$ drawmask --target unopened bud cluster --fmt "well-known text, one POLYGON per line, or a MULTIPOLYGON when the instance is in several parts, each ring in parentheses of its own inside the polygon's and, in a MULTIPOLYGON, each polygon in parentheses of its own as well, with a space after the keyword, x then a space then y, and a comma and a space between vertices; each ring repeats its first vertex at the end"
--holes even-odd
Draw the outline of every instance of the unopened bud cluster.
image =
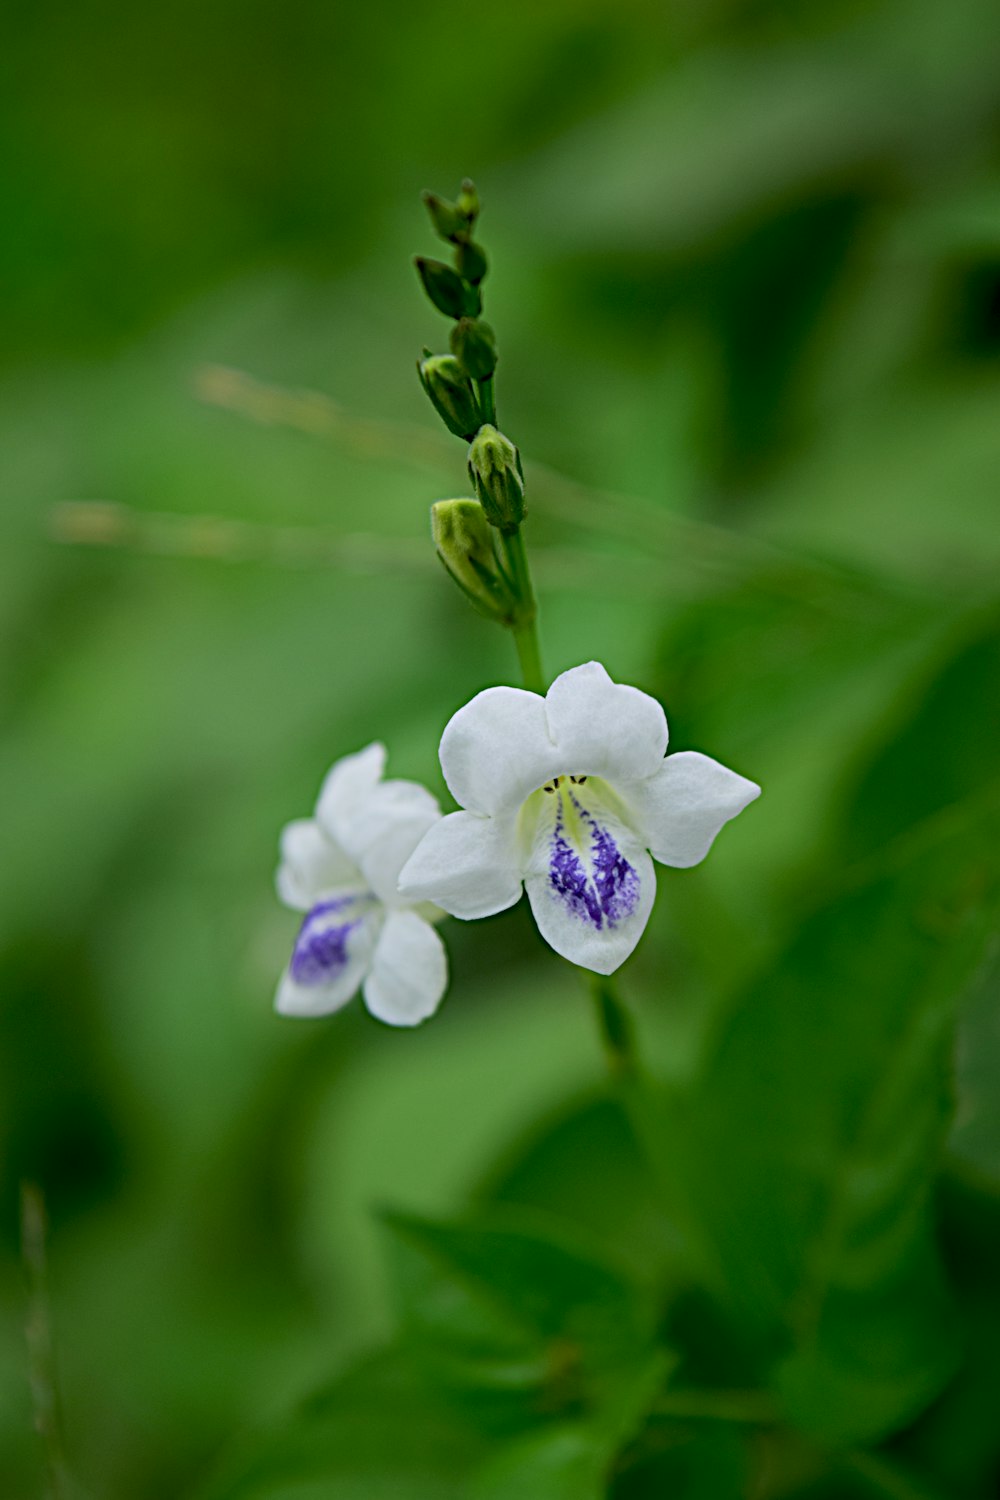
POLYGON ((438 501, 432 508, 432 532, 437 553, 452 579, 479 612, 520 634, 532 629, 536 607, 519 532, 525 516, 525 483, 518 448, 495 426, 494 374, 497 362, 496 339, 490 326, 482 319, 482 283, 487 271, 487 255, 473 237, 480 206, 474 185, 466 179, 454 204, 429 192, 422 195, 436 233, 451 246, 453 264, 417 257, 416 267, 426 293, 436 308, 452 319, 449 354, 435 354, 426 348, 417 368, 423 389, 448 429, 468 443, 467 465, 475 497, 438 501))
POLYGON ((482 318, 481 284, 489 267, 484 249, 472 239, 480 202, 473 183, 466 178, 455 203, 428 192, 422 196, 436 234, 452 247, 453 264, 418 256, 414 263, 426 294, 435 307, 455 322, 450 338, 451 356, 428 356, 418 366, 422 385, 451 432, 468 440, 491 412, 477 387, 492 379, 497 360, 494 332, 482 318))

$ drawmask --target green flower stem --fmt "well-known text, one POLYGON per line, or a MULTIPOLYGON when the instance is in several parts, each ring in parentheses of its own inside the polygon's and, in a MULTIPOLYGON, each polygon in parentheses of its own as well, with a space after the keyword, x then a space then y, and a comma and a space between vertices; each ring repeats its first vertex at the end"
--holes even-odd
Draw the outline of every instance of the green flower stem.
POLYGON ((515 645, 518 653, 524 685, 529 691, 545 694, 545 679, 541 663, 536 625, 533 621, 529 626, 513 631, 515 645))
POLYGON ((537 608, 523 536, 519 529, 510 534, 499 532, 499 544, 505 568, 518 604, 517 616, 511 627, 520 662, 524 688, 544 695, 547 681, 542 666, 537 629, 537 608))
POLYGON ((595 1006, 600 1034, 612 1078, 618 1081, 634 1079, 639 1072, 632 1021, 618 994, 614 978, 582 970, 589 984, 595 1006))
POLYGON ((480 399, 482 419, 483 423, 495 425, 496 421, 496 412, 494 378, 491 376, 479 382, 480 399))

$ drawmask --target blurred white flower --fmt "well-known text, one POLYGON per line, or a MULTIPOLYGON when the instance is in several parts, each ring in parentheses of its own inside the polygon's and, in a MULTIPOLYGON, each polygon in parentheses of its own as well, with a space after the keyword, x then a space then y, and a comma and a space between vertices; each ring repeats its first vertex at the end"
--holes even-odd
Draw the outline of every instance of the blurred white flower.
POLYGON ((306 913, 288 967, 279 984, 275 1005, 283 1015, 313 1017, 339 1010, 361 987, 367 1009, 378 1019, 395 1026, 415 1025, 435 1013, 447 984, 447 961, 443 945, 431 923, 443 914, 438 908, 399 895, 398 875, 418 843, 441 816, 437 800, 421 786, 407 781, 382 781, 387 750, 375 742, 362 751, 337 761, 325 778, 313 818, 290 822, 283 831, 276 882, 279 895, 289 907, 306 913))
POLYGON ((514 905, 524 884, 540 933, 557 952, 574 963, 606 975, 616 970, 632 952, 647 923, 655 893, 653 860, 683 868, 702 861, 721 827, 758 796, 761 788, 697 751, 665 756, 668 734, 665 714, 658 702, 635 688, 613 683, 600 663, 591 662, 561 674, 545 696, 503 686, 482 691, 452 717, 441 738, 440 761, 449 788, 463 809, 433 824, 402 871, 399 888, 407 900, 429 899, 459 918, 481 918, 514 905))

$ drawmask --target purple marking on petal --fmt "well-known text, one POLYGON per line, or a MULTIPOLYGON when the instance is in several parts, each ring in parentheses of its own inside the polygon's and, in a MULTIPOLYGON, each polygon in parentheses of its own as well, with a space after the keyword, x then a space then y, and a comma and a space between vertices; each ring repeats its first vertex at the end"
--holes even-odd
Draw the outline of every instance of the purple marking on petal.
POLYGON ((295 982, 304 985, 319 985, 332 979, 344 968, 348 960, 347 944, 350 935, 364 920, 363 915, 340 923, 327 921, 332 914, 358 905, 358 896, 348 895, 317 903, 305 917, 295 944, 290 964, 290 975, 295 982))
POLYGON ((563 837, 560 819, 553 833, 550 863, 550 884, 574 915, 589 921, 599 930, 603 924, 603 916, 599 899, 588 881, 586 871, 578 854, 563 837))
POLYGON ((634 913, 640 897, 640 882, 638 874, 621 852, 610 833, 570 794, 574 807, 583 820, 590 826, 591 842, 590 860, 593 874, 591 879, 583 861, 565 837, 561 805, 553 832, 550 862, 550 886, 564 901, 571 912, 600 930, 606 925, 612 929, 634 913))
POLYGON ((594 880, 601 906, 609 927, 615 927, 619 921, 632 915, 639 901, 640 883, 637 872, 624 857, 609 832, 592 819, 592 861, 594 872, 594 880))

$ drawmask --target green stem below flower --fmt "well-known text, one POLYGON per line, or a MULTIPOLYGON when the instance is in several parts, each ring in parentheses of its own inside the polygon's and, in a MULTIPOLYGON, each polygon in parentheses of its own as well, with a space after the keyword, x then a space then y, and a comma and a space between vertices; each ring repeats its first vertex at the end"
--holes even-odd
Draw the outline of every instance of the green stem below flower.
POLYGON ((499 544, 505 569, 518 604, 517 616, 511 627, 520 663, 524 688, 543 695, 547 686, 541 659, 537 627, 537 606, 521 528, 509 534, 499 533, 499 544))
POLYGON ((525 688, 543 695, 546 689, 544 674, 541 663, 536 625, 533 621, 529 626, 513 631, 515 645, 518 653, 522 676, 525 688))
POLYGON ((639 1071, 632 1021, 618 994, 614 978, 585 971, 595 1005, 600 1034, 612 1078, 617 1081, 634 1079, 639 1071))

